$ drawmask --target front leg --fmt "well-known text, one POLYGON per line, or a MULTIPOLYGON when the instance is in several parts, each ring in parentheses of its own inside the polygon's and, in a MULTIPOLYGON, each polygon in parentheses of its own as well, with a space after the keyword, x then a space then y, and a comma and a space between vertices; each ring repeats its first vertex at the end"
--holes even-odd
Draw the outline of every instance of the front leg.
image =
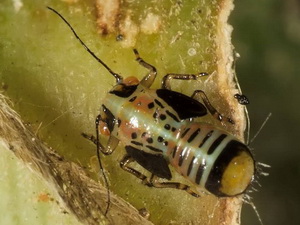
POLYGON ((82 136, 93 142, 97 147, 97 154, 101 152, 106 155, 110 155, 115 149, 118 145, 119 141, 116 137, 112 136, 110 132, 113 128, 115 125, 116 120, 113 116, 105 106, 103 106, 103 109, 101 113, 97 116, 95 120, 96 136, 85 134, 87 133, 82 133, 82 136), (101 143, 100 140, 100 133, 102 137, 103 136, 110 136, 105 148, 101 143))
POLYGON ((113 116, 110 112, 111 111, 107 110, 105 106, 103 104, 103 111, 97 116, 95 121, 96 131, 96 137, 87 135, 88 134, 82 133, 83 136, 93 142, 97 147, 97 157, 100 170, 103 175, 104 182, 107 188, 107 206, 104 214, 105 216, 108 212, 110 205, 110 194, 108 180, 105 174, 103 166, 101 161, 100 152, 101 151, 102 153, 107 155, 112 153, 114 151, 117 146, 119 142, 119 140, 110 134, 110 132, 115 124, 115 120, 113 116), (106 136, 110 136, 106 148, 100 143, 99 133, 106 136))
POLYGON ((153 83, 156 77, 157 73, 156 68, 143 60, 139 55, 138 51, 135 49, 133 49, 134 53, 136 57, 136 61, 138 61, 140 65, 141 65, 146 68, 150 70, 149 74, 144 77, 141 81, 140 84, 141 84, 145 87, 149 88, 153 83))
POLYGON ((113 136, 110 136, 108 141, 106 147, 103 146, 97 138, 93 135, 88 134, 84 133, 81 133, 82 136, 87 139, 94 143, 96 146, 98 141, 99 143, 99 149, 103 154, 108 155, 112 154, 112 153, 118 145, 119 141, 118 139, 113 136))

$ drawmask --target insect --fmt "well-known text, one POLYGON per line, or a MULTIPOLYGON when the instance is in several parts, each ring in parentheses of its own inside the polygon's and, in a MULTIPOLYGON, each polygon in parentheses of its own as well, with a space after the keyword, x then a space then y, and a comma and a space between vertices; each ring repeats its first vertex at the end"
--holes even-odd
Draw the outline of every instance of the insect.
MULTIPOLYGON (((97 151, 107 155, 111 154, 120 143, 125 147, 126 153, 120 163, 121 168, 135 176, 147 186, 161 188, 174 188, 183 190, 195 197, 199 196, 190 186, 176 182, 163 182, 158 179, 172 180, 172 175, 170 169, 170 165, 179 173, 191 182, 218 197, 229 197, 239 195, 245 192, 253 180, 256 169, 256 163, 248 147, 232 135, 225 131, 203 122, 195 122, 194 118, 203 117, 209 113, 222 122, 225 118, 213 107, 205 93, 201 90, 195 90, 191 97, 172 90, 171 80, 195 80, 208 74, 204 73, 194 74, 168 74, 163 77, 161 89, 150 89, 156 77, 157 73, 156 68, 142 59, 136 49, 133 50, 138 63, 150 71, 141 81, 134 77, 125 78, 114 72, 83 43, 71 26, 60 14, 53 9, 48 7, 65 21, 76 37, 85 48, 97 61, 101 63, 116 80, 116 84, 107 94, 102 103, 102 110, 96 119, 96 137, 83 134, 97 145, 97 151), (153 175, 149 177, 129 165, 135 161, 153 175), (105 147, 100 140, 100 136, 108 136, 108 141, 105 147)), ((101 169, 103 168, 98 157, 101 169)), ((227 118, 229 122, 233 121, 227 118)))
POLYGON ((246 105, 250 103, 249 99, 244 95, 236 94, 235 93, 234 98, 236 98, 238 100, 239 104, 244 105, 246 105))

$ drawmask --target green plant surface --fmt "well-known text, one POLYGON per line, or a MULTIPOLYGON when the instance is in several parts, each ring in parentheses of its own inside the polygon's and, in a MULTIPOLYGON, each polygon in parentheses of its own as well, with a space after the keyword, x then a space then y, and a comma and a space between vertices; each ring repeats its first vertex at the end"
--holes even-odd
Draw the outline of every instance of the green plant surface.
MULTIPOLYGON (((175 1, 148 1, 145 5, 144 1, 128 1, 120 3, 117 26, 111 31, 103 30, 103 25, 99 24, 99 9, 96 9, 94 1, 32 1, 28 2, 3 0, 0 4, 0 55, 0 76, 3 92, 11 98, 22 118, 36 135, 68 160, 79 163, 97 180, 94 162, 95 147, 80 136, 81 132, 94 133, 94 121, 105 95, 114 84, 114 80, 109 73, 88 54, 78 42, 64 22, 45 6, 51 6, 61 13, 72 25, 85 43, 114 71, 124 76, 136 76, 140 79, 148 72, 135 61, 132 48, 137 48, 144 59, 156 67, 159 75, 152 88, 158 88, 163 75, 167 73, 196 73, 205 71, 210 74, 208 78, 203 78, 193 82, 174 82, 174 89, 189 95, 196 89, 203 89, 217 109, 234 120, 236 125, 221 123, 208 116, 204 120, 229 131, 242 140, 246 124, 244 107, 238 104, 233 95, 238 92, 232 68, 233 58, 230 40, 231 27, 226 24, 227 18, 232 7, 231 1, 191 1, 187 2, 175 1), (154 28, 148 29, 147 17, 156 20, 154 28), (121 33, 125 39, 119 41, 115 40, 121 33), (18 8, 18 2, 23 4, 18 8)), ((110 156, 101 158, 110 184, 110 190, 132 204, 138 209, 145 208, 150 212, 150 220, 156 224, 176 224, 187 223, 218 224, 225 223, 236 224, 241 203, 240 199, 219 199, 211 195, 204 195, 198 199, 177 190, 160 190, 144 186, 134 177, 119 169, 119 162, 125 153, 121 146, 110 156)), ((184 182, 179 175, 175 175, 175 180, 184 182)))
POLYGON ((33 225, 62 224, 66 225, 71 224, 76 225, 81 223, 72 215, 66 212, 64 204, 60 199, 55 190, 49 187, 48 183, 43 180, 39 174, 35 173, 31 170, 21 161, 15 156, 13 152, 9 151, 3 142, 1 142, 0 149, 0 169, 5 172, 0 175, 1 184, 0 187, 1 198, 0 205, 1 215, 0 220, 0 224, 7 224, 20 225, 29 224, 33 225))

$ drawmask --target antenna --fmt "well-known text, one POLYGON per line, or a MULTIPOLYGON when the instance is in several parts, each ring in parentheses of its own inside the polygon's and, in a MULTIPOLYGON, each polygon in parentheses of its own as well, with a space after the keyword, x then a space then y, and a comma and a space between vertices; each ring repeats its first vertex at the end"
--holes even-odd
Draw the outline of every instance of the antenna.
POLYGON ((97 157, 99 166, 101 171, 103 175, 104 181, 106 185, 107 189, 107 206, 104 215, 106 216, 108 212, 110 205, 110 192, 108 182, 108 180, 104 172, 104 169, 102 165, 100 154, 100 147, 102 147, 99 141, 99 127, 100 115, 98 115, 95 121, 96 129, 96 138, 97 144, 96 142, 97 148, 97 157))
POLYGON ((254 141, 263 128, 266 124, 268 120, 269 120, 272 115, 272 113, 269 113, 268 115, 262 124, 259 129, 251 140, 250 139, 249 145, 254 141))
POLYGON ((116 80, 117 83, 121 83, 123 79, 120 75, 114 72, 99 58, 95 55, 93 51, 91 51, 88 47, 81 39, 77 34, 73 28, 67 20, 58 12, 54 9, 50 7, 47 6, 48 9, 52 11, 60 17, 67 25, 70 28, 74 35, 85 49, 101 64, 105 67, 107 71, 113 75, 116 80))
MULTIPOLYGON (((117 84, 118 83, 122 82, 123 78, 118 74, 114 72, 99 58, 93 53, 81 39, 77 34, 73 28, 67 20, 59 13, 54 9, 50 7, 47 6, 48 9, 52 11, 60 17, 68 26, 71 30, 75 36, 87 51, 101 64, 108 70, 108 72, 112 74, 116 80, 117 84)), ((97 148, 97 157, 99 165, 102 175, 103 175, 105 184, 107 188, 107 206, 104 215, 105 215, 105 217, 108 212, 110 205, 110 192, 108 182, 108 180, 104 172, 104 168, 103 168, 100 156, 100 149, 99 136, 98 125, 99 119, 97 116, 96 121, 96 130, 97 144, 96 142, 97 148)), ((88 136, 84 135, 82 136, 86 137, 88 136)))

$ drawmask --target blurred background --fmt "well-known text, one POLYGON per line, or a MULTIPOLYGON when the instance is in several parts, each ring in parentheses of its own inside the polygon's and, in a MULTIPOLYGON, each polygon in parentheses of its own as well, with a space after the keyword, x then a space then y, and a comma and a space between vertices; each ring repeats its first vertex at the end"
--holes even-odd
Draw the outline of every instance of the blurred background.
MULTIPOLYGON (((263 171, 270 173, 268 177, 260 177, 259 181, 261 185, 257 193, 251 195, 264 224, 300 224, 300 146, 297 142, 300 138, 300 119, 299 115, 300 101, 300 0, 272 0, 254 1, 240 0, 235 2, 235 8, 230 18, 230 23, 234 26, 233 37, 233 43, 237 52, 241 55, 236 64, 236 70, 243 93, 251 100, 248 109, 251 122, 251 138, 257 132, 269 113, 273 113, 271 117, 254 141, 250 145, 254 150, 256 159, 272 167, 263 171)), ((250 206, 245 205, 243 209, 242 225, 259 224, 255 215, 250 206)))

